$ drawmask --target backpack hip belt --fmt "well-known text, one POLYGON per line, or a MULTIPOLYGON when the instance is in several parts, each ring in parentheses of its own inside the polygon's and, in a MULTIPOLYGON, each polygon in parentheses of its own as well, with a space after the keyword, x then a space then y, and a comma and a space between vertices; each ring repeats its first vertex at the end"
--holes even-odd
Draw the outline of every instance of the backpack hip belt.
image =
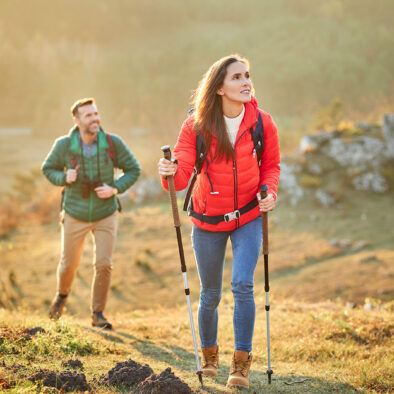
POLYGON ((258 204, 257 198, 255 198, 241 208, 232 212, 227 213, 222 215, 210 216, 203 214, 198 213, 193 210, 193 201, 191 198, 189 210, 188 214, 193 217, 205 223, 216 225, 224 221, 229 222, 235 219, 239 219, 240 216, 250 211, 255 208, 258 204))

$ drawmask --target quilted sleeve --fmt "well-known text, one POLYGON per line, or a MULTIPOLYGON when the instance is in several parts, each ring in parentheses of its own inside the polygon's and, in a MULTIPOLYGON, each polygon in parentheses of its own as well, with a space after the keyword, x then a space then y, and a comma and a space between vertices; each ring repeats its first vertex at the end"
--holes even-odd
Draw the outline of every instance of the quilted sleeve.
POLYGON ((263 120, 264 128, 264 142, 265 148, 262 157, 262 162, 260 166, 260 185, 266 184, 269 188, 267 193, 271 193, 276 201, 277 196, 277 192, 280 174, 280 159, 279 140, 276 126, 272 118, 269 114, 264 114, 263 120))
MULTIPOLYGON (((194 168, 196 157, 196 135, 192 127, 193 123, 193 119, 190 116, 183 124, 173 151, 172 154, 178 161, 177 171, 174 177, 174 181, 175 189, 178 191, 182 190, 186 188, 194 168)), ((168 181, 163 177, 161 177, 162 184, 165 189, 168 190, 168 181)))

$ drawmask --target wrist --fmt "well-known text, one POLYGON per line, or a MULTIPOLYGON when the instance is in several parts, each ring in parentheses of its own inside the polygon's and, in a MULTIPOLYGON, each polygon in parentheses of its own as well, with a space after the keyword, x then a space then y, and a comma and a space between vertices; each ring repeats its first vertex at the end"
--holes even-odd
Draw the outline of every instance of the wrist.
POLYGON ((113 195, 116 196, 119 192, 117 188, 115 187, 113 187, 113 195))

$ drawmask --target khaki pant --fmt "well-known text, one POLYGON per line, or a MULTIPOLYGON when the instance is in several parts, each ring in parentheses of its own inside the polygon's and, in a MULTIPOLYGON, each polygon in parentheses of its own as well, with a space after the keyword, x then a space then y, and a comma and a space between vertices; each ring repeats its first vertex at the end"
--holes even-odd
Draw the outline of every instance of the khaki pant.
POLYGON ((57 290, 59 294, 66 295, 70 293, 72 284, 76 270, 81 260, 85 238, 90 231, 93 239, 94 254, 93 261, 94 273, 91 291, 91 308, 92 312, 102 312, 105 307, 111 279, 112 263, 112 256, 115 244, 118 222, 118 211, 108 217, 96 222, 81 222, 64 212, 64 223, 62 224, 61 237, 62 241, 61 250, 61 259, 57 271, 57 290))

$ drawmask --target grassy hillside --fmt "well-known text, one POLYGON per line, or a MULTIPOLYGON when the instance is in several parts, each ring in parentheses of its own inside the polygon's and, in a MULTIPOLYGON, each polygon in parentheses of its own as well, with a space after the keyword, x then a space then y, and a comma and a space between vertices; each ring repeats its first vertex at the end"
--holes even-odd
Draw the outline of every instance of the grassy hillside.
MULTIPOLYGON (((0 241, 0 309, 0 329, 0 353, 4 362, 0 367, 0 387, 10 387, 11 392, 31 392, 35 384, 28 380, 40 369, 63 371, 68 368, 61 364, 77 357, 82 363, 88 383, 99 392, 128 392, 126 388, 113 387, 105 388, 99 381, 99 376, 114 367, 116 362, 132 359, 140 363, 148 363, 157 374, 169 367, 196 391, 203 393, 229 392, 225 388, 233 341, 231 324, 233 303, 230 286, 231 266, 231 249, 228 250, 224 278, 224 295, 220 307, 220 326, 221 366, 218 379, 205 379, 205 387, 201 390, 194 374, 194 357, 178 256, 177 244, 168 201, 137 207, 126 206, 122 215, 114 259, 115 263, 107 314, 117 329, 110 333, 92 329, 88 321, 91 277, 91 243, 87 242, 82 262, 77 274, 64 317, 57 323, 50 322, 46 316, 48 306, 55 290, 55 273, 60 251, 60 233, 58 225, 52 221, 45 225, 25 224, 0 241), (38 326, 46 331, 26 338, 27 330, 38 326)), ((393 389, 391 380, 393 360, 390 352, 393 315, 392 310, 394 262, 391 196, 362 196, 350 193, 345 200, 353 202, 339 210, 319 208, 306 201, 296 208, 283 204, 270 214, 270 245, 272 360, 275 373, 272 387, 266 386, 266 357, 263 264, 258 264, 255 280, 257 314, 254 350, 256 356, 250 392, 295 393, 355 392, 388 392, 393 389), (330 244, 333 237, 344 241, 347 246, 341 247, 330 244)), ((191 224, 185 214, 181 216, 182 228, 193 310, 196 315, 199 284, 190 241, 191 224)))
MULTIPOLYGON (((86 319, 63 318, 56 324, 37 314, 28 314, 24 311, 12 312, 0 309, 0 353, 3 361, 0 365, 0 387, 11 393, 32 392, 49 392, 38 382, 34 383, 29 380, 38 370, 63 371, 68 368, 62 363, 78 359, 84 367, 75 371, 85 374, 87 381, 96 392, 130 392, 130 388, 123 386, 105 386, 99 383, 101 376, 114 367, 116 362, 132 359, 141 364, 148 363, 156 374, 168 367, 198 393, 214 393, 237 392, 225 388, 231 356, 233 338, 231 326, 232 302, 227 292, 222 302, 219 329, 219 341, 221 362, 217 379, 204 377, 204 388, 200 387, 195 371, 195 362, 186 306, 148 310, 138 310, 127 313, 120 311, 115 315, 116 329, 112 332, 92 329, 86 319), (27 335, 28 330, 39 326, 43 331, 33 335, 27 335)), ((266 373, 266 341, 264 309, 262 303, 258 306, 254 345, 255 361, 252 365, 250 389, 243 392, 258 393, 325 393, 329 392, 350 393, 356 392, 366 393, 389 392, 394 388, 392 379, 394 361, 392 353, 388 352, 391 342, 393 313, 386 308, 366 313, 361 309, 349 309, 338 303, 305 304, 289 300, 274 305, 271 314, 271 341, 272 367, 274 371, 272 384, 268 387, 266 373)))
MULTIPOLYGON (((280 300, 288 296, 311 302, 318 302, 340 298, 345 302, 363 304, 366 297, 389 301, 393 299, 394 256, 391 201, 389 195, 376 200, 360 200, 361 212, 357 212, 357 205, 351 210, 326 210, 306 204, 295 209, 280 205, 270 216, 270 266, 273 296, 280 300), (349 247, 341 248, 329 244, 333 238, 348 240, 349 247), (358 241, 364 241, 364 246, 354 248, 358 241)), ((164 202, 133 209, 126 208, 122 215, 114 258, 115 264, 109 304, 109 309, 130 311, 138 308, 170 307, 183 302, 181 278, 177 244, 169 204, 164 202)), ((45 311, 55 290, 55 274, 60 252, 60 230, 56 223, 51 222, 45 225, 24 225, 10 237, 0 241, 1 267, 3 274, 1 280, 14 304, 33 310, 45 311)), ((73 293, 70 297, 69 310, 73 315, 86 315, 89 302, 92 252, 90 240, 86 243, 84 256, 75 281, 73 293)), ((190 239, 191 223, 187 216, 182 214, 182 227, 185 252, 193 301, 197 300, 199 284, 190 239)), ((225 291, 230 290, 232 252, 229 243, 224 276, 225 291)), ((259 264, 256 273, 256 292, 259 297, 264 296, 263 264, 259 264)))

